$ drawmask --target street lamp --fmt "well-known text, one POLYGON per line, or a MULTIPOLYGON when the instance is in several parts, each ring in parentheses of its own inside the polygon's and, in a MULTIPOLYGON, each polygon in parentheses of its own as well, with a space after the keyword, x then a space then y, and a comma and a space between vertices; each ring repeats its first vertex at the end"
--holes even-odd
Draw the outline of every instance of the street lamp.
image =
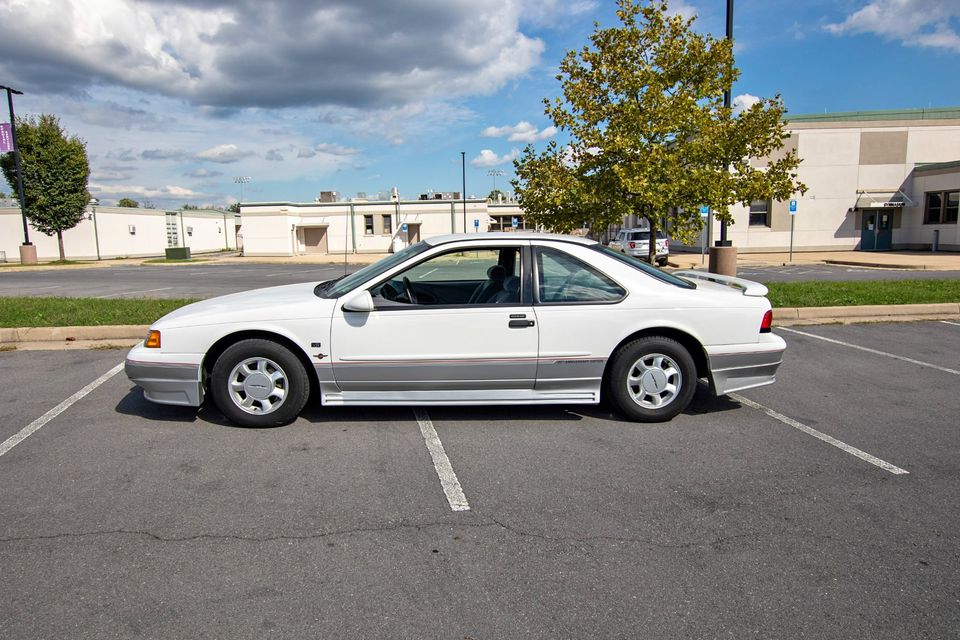
POLYGON ((234 183, 240 184, 240 199, 238 205, 243 202, 243 185, 251 182, 252 178, 249 176, 239 176, 234 178, 234 183))
POLYGON ((462 163, 462 193, 461 193, 463 209, 463 230, 465 234, 467 232, 466 215, 466 202, 465 179, 465 151, 461 151, 462 163))
POLYGON ((17 184, 24 236, 24 241, 20 248, 20 256, 21 264, 37 264, 36 248, 29 240, 29 227, 25 211, 25 201, 22 176, 21 160, 17 142, 15 118, 12 95, 23 95, 23 92, 0 84, 0 89, 6 90, 10 121, 11 139, 17 177, 17 184))
POLYGON ((496 178, 499 176, 504 176, 506 171, 497 169, 487 170, 486 175, 493 177, 493 191, 496 192, 496 178))
MULTIPOLYGON (((732 43, 733 33, 733 15, 734 9, 733 4, 733 0, 727 0, 726 5, 726 39, 732 43)), ((729 247, 733 243, 727 239, 727 224, 726 220, 721 220, 720 239, 715 246, 722 247, 729 247)), ((724 92, 724 108, 728 110, 731 106, 731 91, 732 87, 727 87, 724 92)), ((729 171, 729 164, 726 170, 729 171)))
POLYGON ((101 257, 99 245, 98 232, 96 216, 96 208, 100 201, 96 198, 91 198, 89 202, 92 212, 89 218, 93 221, 94 227, 97 261, 101 260, 101 257))

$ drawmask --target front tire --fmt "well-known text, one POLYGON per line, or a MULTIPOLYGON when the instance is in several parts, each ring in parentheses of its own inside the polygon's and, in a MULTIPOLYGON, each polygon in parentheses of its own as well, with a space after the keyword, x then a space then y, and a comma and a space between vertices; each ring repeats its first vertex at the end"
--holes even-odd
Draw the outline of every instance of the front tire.
POLYGON ((626 344, 614 355, 609 372, 607 388, 611 401, 621 414, 633 421, 650 422, 668 421, 685 409, 693 398, 697 381, 695 364, 691 356, 684 346, 672 339, 660 336, 648 336, 626 344))
POLYGON ((295 420, 305 405, 309 395, 309 380, 302 362, 287 348, 273 341, 262 339, 247 339, 236 343, 227 348, 215 362, 210 381, 210 392, 216 405, 229 420, 241 426, 262 428, 285 425, 295 420))

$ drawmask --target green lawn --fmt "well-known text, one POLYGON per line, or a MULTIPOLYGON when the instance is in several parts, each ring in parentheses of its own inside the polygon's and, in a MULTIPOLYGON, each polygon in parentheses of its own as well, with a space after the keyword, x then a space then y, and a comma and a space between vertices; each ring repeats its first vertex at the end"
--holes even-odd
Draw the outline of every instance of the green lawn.
MULTIPOLYGON (((176 308, 197 301, 193 299, 105 299, 83 298, 0 297, 0 327, 94 326, 101 325, 139 325, 148 324, 176 308)), ((822 281, 808 282, 768 283, 770 301, 774 307, 803 307, 960 302, 960 280, 907 280, 902 281, 826 282, 822 281)))
POLYGON ((101 325, 142 325, 149 324, 172 310, 195 301, 195 299, 110 299, 76 298, 10 297, 2 297, 0 301, 0 327, 96 326, 101 325))
POLYGON ((838 282, 817 281, 805 282, 771 283, 767 284, 769 291, 768 297, 774 307, 806 307, 905 304, 960 302, 960 280, 917 280, 838 282))

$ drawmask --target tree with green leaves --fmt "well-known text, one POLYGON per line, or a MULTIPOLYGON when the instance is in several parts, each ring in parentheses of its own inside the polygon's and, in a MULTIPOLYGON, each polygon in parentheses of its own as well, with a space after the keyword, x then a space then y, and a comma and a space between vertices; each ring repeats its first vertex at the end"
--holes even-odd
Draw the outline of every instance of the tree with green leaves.
POLYGON ((181 206, 181 210, 197 210, 200 208, 196 205, 190 204, 186 203, 181 206))
POLYGON ((238 202, 234 202, 236 203, 233 203, 227 207, 227 211, 232 212, 238 214, 240 213, 240 203, 238 202))
POLYGON ((139 208, 139 202, 130 198, 125 198, 118 199, 117 205, 118 207, 129 208, 139 208))
MULTIPOLYGON (((528 220, 564 234, 585 225, 596 233, 632 214, 650 220, 651 237, 668 223, 673 236, 689 242, 702 228, 699 206, 710 205, 718 219, 734 223, 728 207, 761 199, 785 200, 807 188, 795 179, 800 160, 794 151, 773 155, 788 137, 782 119, 785 109, 779 97, 761 100, 738 115, 723 106, 723 92, 730 89, 738 76, 730 42, 694 32, 695 19, 669 14, 666 1, 618 0, 619 27, 601 28, 597 23, 589 45, 565 55, 558 75, 564 98, 545 99, 546 113, 569 140, 564 146, 553 141, 539 154, 531 144, 515 162, 517 179, 512 182, 528 220)), ((652 262, 657 247, 651 241, 649 258, 652 262)))
MULTIPOLYGON (((27 217, 36 229, 49 236, 57 235, 60 259, 65 260, 62 232, 76 226, 83 218, 90 196, 87 190, 89 167, 84 141, 75 136, 68 136, 55 115, 43 114, 39 116, 17 117, 16 128, 23 180, 24 202, 20 203, 27 217)), ((17 181, 14 154, 4 154, 0 159, 0 166, 7 181, 12 187, 17 181)))
POLYGON ((488 200, 495 203, 506 199, 506 195, 499 189, 493 189, 486 198, 488 200))

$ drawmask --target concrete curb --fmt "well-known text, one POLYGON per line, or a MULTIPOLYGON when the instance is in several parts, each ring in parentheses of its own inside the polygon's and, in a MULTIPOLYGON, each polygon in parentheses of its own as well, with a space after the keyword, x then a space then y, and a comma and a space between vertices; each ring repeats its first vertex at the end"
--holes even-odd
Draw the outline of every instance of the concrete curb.
MULTIPOLYGON (((925 320, 952 319, 960 321, 960 303, 939 303, 933 304, 848 306, 840 307, 774 308, 774 325, 785 326, 820 324, 840 324, 886 322, 903 322, 925 320)), ((34 349, 93 348, 116 344, 109 341, 116 341, 120 344, 129 345, 144 338, 149 329, 149 325, 107 325, 105 326, 0 328, 0 345, 34 349)))
POLYGON ((878 305, 790 308, 774 308, 775 325, 788 326, 798 324, 822 324, 843 323, 911 321, 929 319, 954 318, 960 317, 960 303, 938 303, 932 304, 878 305))
POLYGON ((828 259, 823 261, 825 264, 845 266, 854 266, 874 268, 896 269, 909 270, 939 270, 946 268, 929 267, 924 264, 903 264, 861 261, 836 260, 828 259))

